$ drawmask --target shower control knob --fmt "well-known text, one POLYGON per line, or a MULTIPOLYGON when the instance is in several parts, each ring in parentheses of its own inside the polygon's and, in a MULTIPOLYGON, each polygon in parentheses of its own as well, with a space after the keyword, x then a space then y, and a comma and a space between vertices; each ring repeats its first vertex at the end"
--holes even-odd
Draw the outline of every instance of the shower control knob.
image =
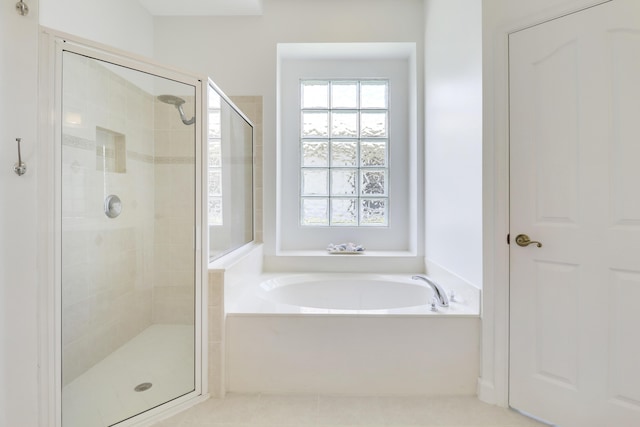
POLYGON ((122 205, 121 201, 117 195, 110 195, 106 197, 104 204, 104 211, 106 216, 110 218, 116 218, 121 214, 122 210, 122 205))

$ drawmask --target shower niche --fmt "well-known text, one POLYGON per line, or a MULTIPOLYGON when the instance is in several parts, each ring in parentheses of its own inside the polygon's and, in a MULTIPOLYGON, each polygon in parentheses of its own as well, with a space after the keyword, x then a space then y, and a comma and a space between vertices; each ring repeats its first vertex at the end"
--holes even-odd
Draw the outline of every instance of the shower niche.
POLYGON ((126 173, 126 140, 125 135, 102 128, 98 127, 96 129, 96 169, 99 171, 115 173, 126 173))
POLYGON ((63 427, 94 427, 135 425, 141 420, 206 393, 206 381, 202 382, 202 287, 207 249, 202 247, 206 218, 204 200, 206 147, 202 144, 205 119, 201 107, 207 88, 200 79, 66 43, 57 43, 60 68, 56 129, 56 187, 59 192, 56 218, 58 262, 56 312, 59 362, 57 384, 60 404, 56 424, 63 427))

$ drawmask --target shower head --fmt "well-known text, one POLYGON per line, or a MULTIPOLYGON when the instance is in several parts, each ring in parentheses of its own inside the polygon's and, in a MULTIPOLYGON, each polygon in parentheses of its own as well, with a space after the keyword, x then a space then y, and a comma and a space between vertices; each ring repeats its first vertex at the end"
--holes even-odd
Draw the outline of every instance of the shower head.
POLYGON ((176 106, 176 107, 181 105, 185 103, 185 100, 179 97, 172 95, 158 95, 158 100, 164 103, 176 106))
POLYGON ((179 97, 172 95, 160 95, 156 98, 161 102, 175 106, 179 113, 182 121, 186 125, 192 125, 195 121, 195 116, 190 119, 187 119, 183 110, 182 106, 185 102, 185 100, 179 97))

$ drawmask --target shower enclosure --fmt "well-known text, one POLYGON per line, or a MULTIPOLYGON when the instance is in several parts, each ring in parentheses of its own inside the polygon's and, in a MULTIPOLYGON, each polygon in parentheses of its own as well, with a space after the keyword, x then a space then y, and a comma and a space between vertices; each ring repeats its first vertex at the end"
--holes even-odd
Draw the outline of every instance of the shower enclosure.
POLYGON ((207 133, 208 155, 207 171, 208 177, 208 218, 209 262, 216 259, 254 240, 253 167, 253 126, 250 120, 236 108, 232 102, 218 90, 213 83, 209 80, 207 96, 207 112, 208 118, 207 133))
POLYGON ((201 247, 207 219, 202 204, 204 175, 202 102, 207 89, 201 79, 59 39, 56 44, 55 136, 56 224, 56 315, 58 343, 55 348, 59 358, 57 379, 59 409, 56 424, 65 427, 97 427, 135 424, 141 413, 148 417, 160 411, 156 408, 176 405, 203 394, 202 331, 202 280, 206 254, 201 247))

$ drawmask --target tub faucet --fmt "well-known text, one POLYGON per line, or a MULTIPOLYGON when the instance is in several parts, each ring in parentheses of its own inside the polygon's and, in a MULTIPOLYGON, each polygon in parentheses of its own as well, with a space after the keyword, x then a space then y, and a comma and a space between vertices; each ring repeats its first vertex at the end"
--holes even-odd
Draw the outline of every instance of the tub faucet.
POLYGON ((430 286, 434 293, 434 299, 438 306, 443 307, 449 307, 449 300, 445 292, 440 285, 435 282, 429 278, 425 276, 421 275, 415 275, 411 277, 414 280, 421 280, 425 282, 430 286))

